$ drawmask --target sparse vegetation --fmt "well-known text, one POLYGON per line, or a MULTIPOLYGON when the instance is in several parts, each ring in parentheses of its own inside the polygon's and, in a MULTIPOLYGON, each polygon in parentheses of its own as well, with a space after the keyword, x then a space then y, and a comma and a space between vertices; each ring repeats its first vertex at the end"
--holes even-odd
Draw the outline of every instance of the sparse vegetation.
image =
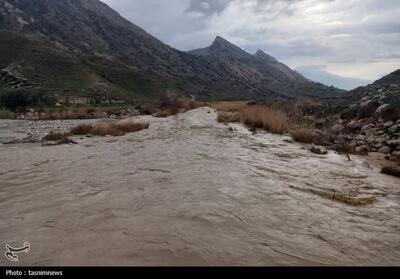
POLYGON ((128 133, 136 132, 145 129, 149 128, 149 123, 135 122, 131 120, 125 120, 118 122, 99 122, 92 124, 80 124, 71 129, 71 134, 78 135, 91 135, 104 136, 108 135, 115 136, 122 136, 128 133))
POLYGON ((253 130, 259 128, 263 129, 272 133, 281 134, 285 133, 289 129, 290 125, 289 120, 286 113, 280 110, 268 107, 266 105, 258 104, 250 104, 246 102, 220 102, 210 105, 218 111, 218 122, 242 122, 248 126, 253 130))

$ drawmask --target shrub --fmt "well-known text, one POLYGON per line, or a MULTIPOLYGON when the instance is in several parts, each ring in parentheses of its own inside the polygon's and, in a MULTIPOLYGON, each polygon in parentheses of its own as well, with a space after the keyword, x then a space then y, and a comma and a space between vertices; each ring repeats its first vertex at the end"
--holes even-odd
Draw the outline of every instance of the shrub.
POLYGON ((166 111, 159 111, 154 114, 153 115, 154 117, 159 118, 165 118, 174 114, 170 113, 172 112, 166 111))
POLYGON ((333 145, 335 150, 339 153, 344 154, 350 154, 354 153, 354 148, 349 145, 348 143, 344 142, 333 145))
POLYGON ((54 141, 67 140, 70 135, 71 137, 71 134, 70 133, 58 132, 52 131, 42 138, 43 141, 54 141))
POLYGON ((238 112, 218 112, 218 114, 217 121, 223 123, 230 123, 241 122, 242 118, 241 114, 238 112))
POLYGON ((242 109, 247 106, 247 102, 219 102, 215 103, 212 103, 210 106, 219 112, 238 112, 242 109))
POLYGON ((118 123, 117 122, 116 127, 117 129, 122 131, 125 133, 130 133, 150 128, 148 123, 143 123, 128 121, 122 121, 118 123))
POLYGON ((241 109, 241 113, 243 122, 247 125, 253 128, 261 128, 272 133, 281 134, 285 133, 289 128, 289 122, 287 116, 284 112, 277 110, 272 109, 262 105, 254 105, 250 106, 246 106, 241 109))
POLYGON ((75 135, 85 135, 90 134, 90 133, 92 129, 92 125, 83 123, 84 124, 80 124, 71 129, 71 133, 75 135))
POLYGON ((197 107, 195 103, 184 98, 179 98, 181 99, 174 99, 164 100, 159 103, 156 108, 156 112, 152 115, 159 118, 163 118, 185 112, 193 109, 197 107))
POLYGON ((108 135, 113 136, 122 136, 126 134, 126 133, 121 130, 118 129, 114 123, 102 123, 101 122, 93 124, 91 129, 90 134, 98 136, 104 136, 108 135))
POLYGON ((71 129, 71 133, 75 135, 88 135, 88 134, 100 136, 104 136, 108 135, 115 136, 122 136, 128 133, 136 132, 145 129, 149 128, 149 123, 141 123, 135 122, 128 120, 117 122, 99 122, 92 124, 80 124, 71 129))
POLYGON ((316 137, 315 131, 309 128, 302 127, 291 131, 290 134, 294 140, 298 142, 310 144, 311 143, 315 143, 316 139, 317 135, 316 137))

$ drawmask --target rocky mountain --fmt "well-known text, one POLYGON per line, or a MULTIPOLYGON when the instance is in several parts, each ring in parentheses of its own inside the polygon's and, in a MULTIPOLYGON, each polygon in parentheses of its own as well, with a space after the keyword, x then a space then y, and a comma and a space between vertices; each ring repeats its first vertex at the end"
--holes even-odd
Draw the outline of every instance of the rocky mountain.
POLYGON ((337 109, 337 117, 329 117, 334 123, 332 124, 334 132, 347 140, 352 148, 359 153, 378 152, 386 154, 388 159, 400 161, 400 69, 367 86, 358 88, 346 94, 346 97, 341 100, 337 109))
POLYGON ((190 51, 191 54, 197 55, 206 58, 210 58, 209 60, 214 62, 216 64, 223 64, 225 69, 231 68, 237 72, 237 74, 243 73, 247 79, 262 80, 262 79, 274 81, 305 83, 311 82, 301 75, 278 61, 273 57, 260 50, 254 55, 248 53, 237 46, 229 42, 221 37, 217 37, 210 47, 190 51))
POLYGON ((369 85, 364 87, 360 87, 346 94, 347 98, 342 101, 343 111, 343 118, 362 118, 373 117, 380 118, 384 121, 396 120, 400 118, 400 70, 398 70, 369 85))
POLYGON ((209 64, 221 78, 239 81, 247 85, 249 92, 256 94, 260 91, 283 98, 293 99, 297 96, 317 98, 341 94, 340 90, 310 81, 297 72, 291 69, 273 57, 260 50, 252 55, 221 37, 217 37, 209 47, 193 50, 188 53, 207 59, 209 64))
POLYGON ((296 72, 261 51, 251 55, 223 39, 218 37, 211 47, 186 53, 172 48, 155 38, 139 27, 126 20, 105 4, 97 0, 0 0, 0 70, 7 71, 8 75, 23 79, 44 89, 50 89, 61 94, 106 94, 131 96, 135 98, 153 98, 168 88, 189 95, 195 95, 203 99, 291 99, 308 97, 316 98, 342 94, 340 90, 309 81, 296 72))
POLYGON ((256 63, 262 71, 266 73, 276 77, 277 79, 281 79, 299 83, 307 83, 311 81, 307 79, 298 72, 291 69, 284 64, 278 61, 273 57, 267 54, 263 50, 258 50, 255 55, 254 55, 257 61, 256 63))

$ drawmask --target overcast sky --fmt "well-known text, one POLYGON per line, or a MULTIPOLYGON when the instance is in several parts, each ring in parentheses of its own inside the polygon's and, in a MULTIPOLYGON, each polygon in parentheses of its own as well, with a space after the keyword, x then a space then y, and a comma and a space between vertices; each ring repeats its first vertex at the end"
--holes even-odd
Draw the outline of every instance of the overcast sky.
POLYGON ((145 0, 103 0, 122 15, 166 43, 180 50, 187 50, 203 47, 211 44, 216 35, 220 35, 251 53, 261 49, 293 68, 298 69, 303 73, 314 73, 318 71, 333 74, 337 81, 338 76, 357 79, 360 86, 366 80, 375 80, 395 70, 400 68, 400 0, 394 0, 145 0))

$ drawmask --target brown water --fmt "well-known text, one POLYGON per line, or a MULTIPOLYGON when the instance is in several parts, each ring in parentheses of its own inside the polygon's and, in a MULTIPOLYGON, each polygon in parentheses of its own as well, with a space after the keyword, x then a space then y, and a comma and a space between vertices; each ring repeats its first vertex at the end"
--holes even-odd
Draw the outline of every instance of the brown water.
MULTIPOLYGON (((237 130, 229 131, 228 127, 215 121, 217 115, 211 109, 203 108, 165 119, 144 118, 151 123, 150 129, 118 138, 107 137, 75 138, 80 144, 43 147, 39 144, 0 145, 0 253, 7 243, 20 246, 26 241, 31 242, 31 252, 20 256, 20 264, 31 265, 400 265, 400 180, 381 174, 363 158, 353 157, 351 162, 346 157, 332 153, 326 156, 314 155, 300 145, 283 142, 282 137, 263 133, 253 135, 240 125, 231 125, 237 130), (336 193, 353 199, 376 198, 375 203, 365 206, 352 206, 319 193, 336 193)), ((55 127, 70 127, 74 122, 50 122, 0 121, 0 138, 21 137, 24 131, 33 125, 41 132, 55 127)), ((11 264, 2 255, 0 264, 11 264)))

